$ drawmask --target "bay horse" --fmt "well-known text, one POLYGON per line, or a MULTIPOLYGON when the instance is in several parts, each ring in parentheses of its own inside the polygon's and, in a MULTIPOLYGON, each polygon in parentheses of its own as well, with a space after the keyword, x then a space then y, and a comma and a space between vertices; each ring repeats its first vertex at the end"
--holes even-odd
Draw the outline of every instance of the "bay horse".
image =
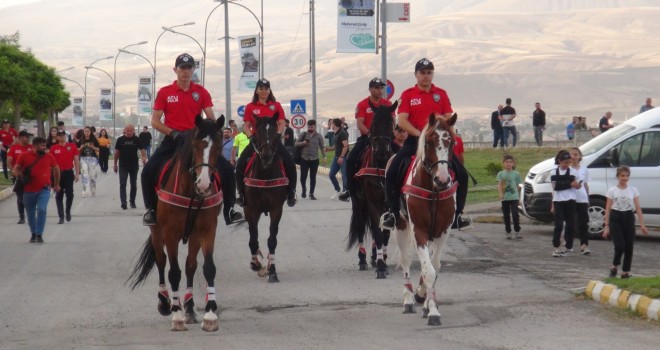
POLYGON ((391 143, 393 138, 394 122, 392 115, 398 105, 398 101, 391 106, 381 105, 377 107, 370 103, 371 108, 374 114, 369 133, 369 143, 360 162, 364 166, 355 174, 354 185, 355 194, 351 192, 352 212, 348 238, 347 251, 357 244, 358 248, 359 270, 367 270, 366 250, 363 244, 366 231, 370 231, 375 245, 375 252, 372 256, 372 263, 376 269, 376 279, 385 279, 387 273, 386 256, 386 248, 390 233, 389 230, 382 230, 379 226, 379 218, 386 210, 385 175, 385 169, 392 154, 391 143))
POLYGON ((205 312, 203 318, 202 329, 206 331, 216 331, 218 326, 214 279, 216 274, 216 269, 213 259, 217 222, 222 202, 222 193, 219 186, 219 176, 214 166, 223 147, 219 132, 224 124, 224 115, 215 122, 198 115, 195 121, 195 128, 186 133, 184 145, 178 149, 171 161, 167 163, 158 183, 163 185, 158 191, 157 214, 157 224, 150 227, 151 233, 145 244, 129 279, 132 290, 144 282, 155 264, 157 266, 159 279, 158 308, 161 315, 166 316, 172 314, 172 331, 188 330, 185 324, 196 323, 193 296, 193 279, 197 266, 197 256, 201 248, 204 260, 203 271, 207 286, 205 312), (178 261, 178 249, 180 240, 189 244, 185 267, 187 288, 183 300, 183 309, 179 296, 179 285, 181 278, 181 272, 178 261), (165 281, 165 272, 166 258, 170 265, 168 277, 172 292, 171 301, 165 281))
POLYGON ((416 301, 423 304, 423 317, 428 319, 428 325, 441 325, 441 316, 438 310, 435 289, 435 285, 441 265, 440 258, 443 246, 448 236, 447 231, 453 222, 455 211, 455 195, 458 183, 454 181, 449 168, 454 142, 454 135, 451 129, 457 118, 456 114, 447 120, 432 113, 419 138, 417 154, 411 165, 402 190, 402 198, 405 203, 406 212, 403 219, 398 220, 396 227, 396 238, 400 255, 400 263, 403 269, 404 285, 404 313, 415 313, 413 297, 416 301), (411 262, 410 245, 414 240, 421 267, 420 285, 414 293, 410 279, 410 268, 411 262))
POLYGON ((256 117, 256 134, 248 147, 253 147, 255 151, 248 163, 245 174, 245 199, 247 204, 244 208, 244 214, 249 227, 249 246, 251 253, 250 268, 263 278, 268 273, 268 282, 273 283, 279 282, 275 265, 275 252, 277 245, 277 236, 283 212, 283 206, 288 194, 287 188, 289 183, 288 179, 285 175, 284 166, 277 152, 278 145, 281 141, 277 123, 280 114, 276 112, 272 117, 262 118, 256 117), (258 223, 262 214, 270 215, 269 236, 267 243, 269 252, 264 265, 260 260, 264 256, 259 248, 258 233, 258 223))

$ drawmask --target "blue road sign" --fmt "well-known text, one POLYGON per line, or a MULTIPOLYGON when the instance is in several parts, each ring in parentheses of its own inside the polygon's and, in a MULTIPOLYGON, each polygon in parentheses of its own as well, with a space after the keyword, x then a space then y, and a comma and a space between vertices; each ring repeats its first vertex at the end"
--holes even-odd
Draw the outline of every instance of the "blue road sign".
POLYGON ((306 114, 306 100, 291 100, 291 114, 306 114))
POLYGON ((240 105, 237 109, 237 113, 240 117, 244 117, 245 109, 246 106, 244 105, 240 105))

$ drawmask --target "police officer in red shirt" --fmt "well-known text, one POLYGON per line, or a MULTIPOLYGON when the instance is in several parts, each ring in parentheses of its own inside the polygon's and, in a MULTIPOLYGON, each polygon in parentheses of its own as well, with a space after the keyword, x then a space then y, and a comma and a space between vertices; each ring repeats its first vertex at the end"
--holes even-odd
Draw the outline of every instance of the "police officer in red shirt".
MULTIPOLYGON (((354 193, 355 190, 353 186, 355 174, 359 171, 360 165, 359 163, 363 152, 369 143, 369 132, 374 115, 371 105, 377 108, 382 105, 391 107, 392 103, 383 97, 384 89, 386 85, 380 78, 373 78, 368 85, 370 95, 358 103, 356 107, 355 116, 357 127, 361 135, 356 141, 348 155, 346 162, 347 186, 348 191, 340 193, 338 197, 341 200, 347 200, 350 193, 354 193)), ((398 151, 399 147, 396 143, 392 142, 392 150, 395 154, 398 151)))
POLYGON ((9 174, 8 169, 12 169, 8 166, 7 159, 7 155, 10 148, 18 137, 18 132, 13 128, 8 120, 3 120, 2 124, 2 128, 0 130, 0 153, 3 165, 3 172, 6 179, 9 179, 9 174))
MULTIPOLYGON (((12 169, 20 155, 32 151, 33 146, 29 143, 30 139, 33 135, 26 130, 22 130, 18 135, 18 142, 11 146, 7 154, 7 164, 10 169, 12 169)), ((23 187, 14 185, 13 190, 16 194, 17 207, 19 215, 19 220, 17 224, 25 224, 25 209, 23 199, 23 187)), ((14 184, 16 180, 14 176, 13 180, 14 184)))
MULTIPOLYGON (((183 144, 185 138, 184 134, 195 127, 195 117, 203 111, 207 119, 216 120, 212 108, 213 104, 209 92, 202 86, 191 81, 194 72, 195 62, 191 55, 185 53, 177 56, 173 70, 177 76, 177 80, 171 84, 160 89, 155 100, 151 120, 151 124, 154 129, 166 135, 161 143, 144 167, 141 176, 141 181, 144 203, 147 210, 143 217, 143 224, 147 226, 156 225, 156 211, 157 197, 155 191, 159 169, 172 157, 179 146, 183 144)), ((233 211, 233 206, 235 199, 235 179, 231 165, 220 155, 218 162, 225 204, 225 219, 235 220, 241 215, 233 211)))
MULTIPOLYGON (((266 79, 262 77, 257 83, 253 96, 252 102, 246 105, 244 117, 244 131, 251 139, 251 143, 254 141, 253 134, 255 134, 256 118, 269 118, 278 112, 278 132, 281 135, 285 128, 285 113, 279 102, 277 102, 270 88, 270 82, 266 79)), ((290 153, 285 150, 283 143, 277 142, 277 152, 284 164, 287 178, 289 179, 287 205, 292 208, 296 203, 296 190, 297 174, 295 164, 290 153)), ((254 147, 249 146, 244 149, 239 158, 236 165, 236 177, 239 194, 239 203, 244 202, 244 185, 243 181, 248 160, 255 152, 254 147)))
POLYGON ((447 118, 451 117, 453 112, 449 98, 446 91, 432 84, 434 69, 433 63, 424 57, 416 63, 415 68, 416 85, 404 91, 401 96, 401 102, 398 108, 398 125, 408 133, 408 137, 391 162, 386 175, 386 190, 388 211, 382 215, 380 224, 383 229, 393 229, 399 216, 400 205, 399 201, 403 179, 400 178, 400 168, 403 161, 416 153, 418 141, 422 130, 425 126, 431 113, 447 118))
POLYGON ((74 182, 79 182, 80 168, 80 162, 78 149, 75 143, 67 142, 68 138, 66 131, 62 130, 58 130, 56 137, 57 143, 50 147, 50 152, 56 160, 60 170, 60 189, 56 195, 56 202, 59 219, 58 224, 63 224, 66 216, 66 221, 71 222, 71 209, 74 196, 74 182), (66 194, 66 207, 63 200, 66 194))

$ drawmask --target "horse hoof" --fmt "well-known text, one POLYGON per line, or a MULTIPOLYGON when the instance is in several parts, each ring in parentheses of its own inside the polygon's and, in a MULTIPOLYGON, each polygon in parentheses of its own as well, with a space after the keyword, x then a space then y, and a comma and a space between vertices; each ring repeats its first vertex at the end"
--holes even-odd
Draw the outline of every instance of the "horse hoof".
POLYGON ((403 314, 409 314, 416 313, 415 309, 413 304, 404 304, 404 307, 403 314))
POLYGON ((384 271, 376 271, 377 279, 386 279, 386 272, 384 271))
POLYGON ((426 298, 425 296, 421 296, 416 293, 414 295, 415 301, 419 304, 423 304, 425 302, 426 298))
POLYGON ((185 318, 182 311, 180 310, 175 312, 174 312, 172 320, 172 326, 171 330, 174 331, 186 331, 187 329, 186 325, 185 324, 185 318))
POLYGON ((429 315, 427 324, 430 326, 440 326, 441 324, 441 316, 437 315, 433 315, 435 316, 430 316, 429 315))
POLYGON ((188 324, 194 324, 198 323, 197 318, 196 320, 196 315, 193 311, 192 313, 186 313, 185 316, 185 323, 188 324))
POLYGON ((277 274, 269 274, 268 277, 268 282, 271 283, 278 283, 280 282, 277 276, 277 274))
POLYGON ((213 312, 209 311, 204 315, 202 324, 201 326, 204 331, 210 332, 217 331, 219 328, 217 315, 213 312))
POLYGON ((429 313, 429 309, 425 307, 421 310, 423 310, 422 318, 427 318, 429 313))
POLYGON ((262 268, 262 264, 258 262, 252 261, 251 260, 250 265, 251 270, 257 272, 261 270, 262 268))
POLYGON ((368 265, 365 263, 360 263, 359 266, 359 271, 364 271, 368 270, 368 265))
POLYGON ((264 265, 257 273, 259 277, 265 277, 268 273, 268 271, 266 267, 264 265))
POLYGON ((159 302, 158 305, 158 309, 159 313, 163 316, 168 316, 172 313, 171 308, 171 304, 169 303, 165 303, 159 302))
POLYGON ((376 266, 377 268, 377 263, 376 259, 371 259, 371 266, 375 268, 376 266))

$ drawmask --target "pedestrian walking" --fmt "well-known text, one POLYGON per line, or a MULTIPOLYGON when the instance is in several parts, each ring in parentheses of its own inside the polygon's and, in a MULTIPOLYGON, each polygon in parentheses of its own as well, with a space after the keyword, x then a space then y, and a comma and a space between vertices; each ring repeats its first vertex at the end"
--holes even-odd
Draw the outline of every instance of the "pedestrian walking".
POLYGON ((19 137, 18 132, 13 128, 8 120, 2 120, 2 127, 0 130, 0 152, 1 158, 3 165, 3 172, 5 179, 9 179, 9 174, 11 167, 8 163, 8 159, 7 159, 9 150, 19 137))
POLYGON ((59 183, 60 179, 59 168, 55 159, 51 154, 46 152, 46 139, 39 137, 35 137, 32 142, 32 150, 19 156, 12 170, 12 176, 23 178, 24 185, 23 200, 25 207, 29 227, 31 235, 30 243, 43 243, 43 235, 46 223, 47 207, 50 196, 50 187, 52 186, 57 193, 60 189, 59 183), (51 174, 54 181, 54 186, 51 182, 51 174))
POLYGON ((572 160, 572 168, 576 170, 575 174, 577 182, 581 184, 581 188, 575 189, 576 195, 576 228, 580 242, 581 255, 590 255, 589 242, 588 238, 589 232, 589 185, 590 177, 589 172, 586 166, 581 166, 582 154, 581 150, 577 147, 573 147, 570 152, 572 160))
POLYGON ((109 158, 111 145, 111 141, 107 133, 106 129, 102 128, 99 132, 97 139, 99 146, 99 150, 98 154, 99 158, 99 168, 103 173, 107 173, 109 165, 109 158))
POLYGON ((249 138, 244 131, 245 128, 243 124, 239 133, 234 136, 233 146, 232 150, 231 159, 230 161, 232 165, 235 165, 238 159, 244 150, 250 143, 249 138))
POLYGON ((290 123, 289 119, 285 119, 285 128, 283 136, 283 141, 284 147, 291 157, 293 157, 293 152, 295 141, 295 136, 293 128, 290 127, 290 123))
MULTIPOLYGON (((30 138, 34 135, 23 129, 18 135, 18 138, 16 143, 10 147, 7 153, 7 164, 10 170, 12 169, 20 155, 32 151, 33 147, 30 143, 30 138)), ((24 184, 15 177, 13 175, 12 180, 14 186, 13 191, 16 195, 17 208, 19 216, 19 220, 17 224, 25 224, 25 208, 23 200, 24 184)))
POLYGON ((71 211, 74 195, 74 182, 79 182, 80 170, 80 161, 78 147, 73 143, 67 141, 68 137, 64 130, 57 130, 57 139, 58 143, 50 147, 50 152, 56 160, 60 171, 60 189, 56 194, 56 203, 59 219, 58 224, 63 224, 65 219, 68 223, 72 220, 71 211), (63 199, 66 194, 66 205, 63 199))
POLYGON ((506 154, 503 158, 503 170, 499 172, 496 177, 498 184, 498 191, 505 225, 506 239, 512 239, 512 233, 511 221, 513 221, 513 229, 516 239, 522 240, 519 212, 518 206, 519 196, 518 186, 523 183, 520 173, 515 168, 515 160, 513 156, 506 154))
POLYGON ((316 200, 314 193, 316 185, 316 177, 320 163, 319 156, 319 150, 321 151, 324 162, 324 164, 327 160, 324 148, 324 138, 316 130, 316 120, 310 120, 307 124, 307 131, 300 134, 295 145, 297 147, 302 147, 301 153, 300 174, 300 181, 302 190, 301 195, 302 199, 307 197, 307 190, 306 181, 309 173, 310 182, 309 180, 309 200, 316 200))
POLYGON ((54 145, 58 143, 57 138, 57 134, 59 129, 56 127, 51 127, 49 131, 48 135, 46 139, 47 141, 46 146, 48 150, 54 145))
POLYGON ((634 243, 636 234, 635 225, 635 213, 640 224, 640 230, 644 235, 648 235, 648 230, 644 224, 643 216, 639 201, 639 191, 633 186, 629 185, 630 175, 630 167, 623 165, 617 168, 616 175, 618 181, 617 185, 610 188, 606 194, 607 202, 606 201, 605 224, 604 231, 602 237, 607 238, 611 235, 614 246, 614 255, 609 277, 616 277, 623 256, 623 261, 621 278, 631 278, 630 274, 633 255, 634 243))
POLYGON ((545 128, 546 122, 546 113, 541 109, 541 105, 539 102, 535 102, 535 109, 532 116, 533 121, 534 135, 536 143, 540 148, 543 144, 543 133, 545 128))
POLYGON ((148 126, 145 125, 142 130, 138 136, 140 140, 141 145, 143 146, 146 152, 147 159, 151 158, 152 140, 152 135, 150 131, 149 130, 148 126))
POLYGON ((325 152, 331 151, 335 151, 334 157, 329 170, 329 178, 334 188, 335 192, 331 197, 331 199, 340 199, 343 201, 348 201, 347 181, 348 181, 346 170, 346 156, 349 150, 348 135, 345 129, 342 128, 342 121, 338 118, 332 119, 331 129, 335 134, 334 138, 335 142, 335 145, 331 147, 325 147, 325 152), (340 187, 337 178, 337 173, 341 171, 342 181, 342 187, 340 187))
POLYGON ((228 127, 223 128, 222 147, 222 156, 229 161, 232 166, 235 166, 235 162, 232 158, 232 152, 234 140, 233 137, 232 129, 228 127))
POLYGON ((91 127, 84 127, 82 136, 79 139, 77 146, 80 154, 81 170, 83 190, 82 197, 86 197, 90 195, 95 197, 96 191, 96 184, 97 174, 99 167, 98 153, 100 149, 99 143, 92 130, 91 127))
POLYGON ((127 181, 130 175, 130 195, 128 202, 131 208, 136 208, 135 202, 137 191, 137 177, 139 169, 139 164, 138 153, 140 154, 142 162, 146 165, 147 159, 146 150, 142 144, 139 137, 135 135, 135 130, 133 124, 127 124, 123 130, 123 135, 118 138, 115 145, 114 156, 114 164, 113 168, 114 172, 119 174, 120 191, 120 205, 123 210, 127 209, 127 197, 126 193, 127 181))
POLYGON ((570 166, 572 163, 572 158, 569 152, 565 150, 560 150, 555 158, 555 164, 558 165, 551 177, 551 184, 553 188, 553 193, 551 211, 554 215, 554 228, 552 241, 553 249, 552 257, 563 257, 571 254, 573 250, 573 243, 576 219, 576 196, 575 189, 582 187, 576 179, 575 174, 578 172, 570 166), (560 250, 562 230, 564 232, 565 250, 560 250))

